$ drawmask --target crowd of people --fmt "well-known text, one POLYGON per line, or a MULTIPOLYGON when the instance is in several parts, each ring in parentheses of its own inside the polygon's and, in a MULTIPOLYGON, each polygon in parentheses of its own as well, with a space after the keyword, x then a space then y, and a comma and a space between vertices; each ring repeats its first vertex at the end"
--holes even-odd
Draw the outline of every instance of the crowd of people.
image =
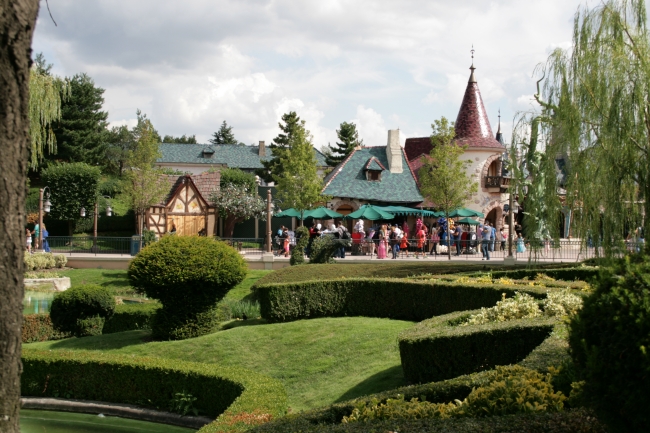
MULTIPOLYGON (((436 222, 427 224, 419 217, 412 228, 405 219, 399 223, 382 223, 366 228, 363 220, 356 221, 351 234, 342 221, 337 224, 330 224, 326 227, 319 223, 314 223, 309 229, 309 242, 305 252, 308 256, 314 239, 324 235, 331 235, 337 239, 350 240, 352 255, 366 255, 380 259, 406 257, 413 256, 417 259, 446 254, 451 247, 453 256, 481 253, 483 260, 490 260, 490 254, 496 251, 506 249, 507 235, 502 228, 498 229, 486 221, 477 227, 459 224, 441 219, 436 222)), ((294 231, 282 226, 275 237, 276 255, 289 256, 291 250, 296 243, 294 231)), ((517 253, 524 253, 526 250, 524 238, 519 234, 515 241, 517 253)), ((334 255, 338 258, 346 258, 346 247, 341 245, 334 255)))

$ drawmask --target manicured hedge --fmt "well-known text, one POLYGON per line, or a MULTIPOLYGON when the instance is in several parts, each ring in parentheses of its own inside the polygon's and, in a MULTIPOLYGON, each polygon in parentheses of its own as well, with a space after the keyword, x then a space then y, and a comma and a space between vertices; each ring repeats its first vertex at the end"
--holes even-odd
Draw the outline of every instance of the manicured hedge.
POLYGON ((411 433, 420 433, 424 432, 433 433, 516 433, 520 432, 531 433, 606 433, 604 426, 595 418, 593 413, 583 409, 567 411, 490 417, 485 418, 435 419, 373 421, 331 425, 327 424, 313 424, 302 418, 297 419, 290 423, 280 421, 259 426, 248 431, 252 433, 323 433, 327 432, 344 433, 390 432, 411 433))
MULTIPOLYGON (((102 333, 105 334, 143 329, 150 329, 150 321, 159 307, 160 309, 160 304, 156 303, 142 303, 138 304, 127 304, 117 305, 113 316, 105 322, 102 333)), ((24 320, 22 328, 22 342, 27 343, 57 340, 70 337, 69 333, 60 332, 54 329, 51 319, 49 314, 35 314, 24 316, 24 320)))
POLYGON ((51 319, 49 314, 32 314, 23 317, 22 334, 22 343, 29 343, 46 341, 51 340, 56 340, 70 337, 70 334, 58 331, 54 329, 51 319))
POLYGON ((463 311, 432 318, 419 323, 412 328, 402 332, 399 337, 400 358, 406 379, 414 383, 422 383, 443 380, 470 373, 491 369, 498 365, 506 365, 516 363, 522 360, 548 337, 557 323, 557 319, 542 318, 513 320, 509 321, 466 326, 454 326, 450 324, 479 311, 463 311))
POLYGON ((297 283, 259 285, 255 288, 260 304, 262 317, 270 322, 284 322, 308 318, 348 316, 360 316, 419 321, 435 316, 453 312, 494 306, 504 293, 509 297, 514 296, 515 291, 524 292, 540 299, 544 297, 549 289, 543 287, 471 283, 467 284, 438 281, 409 281, 401 279, 340 279, 325 281, 308 281, 297 283))
POLYGON ((21 388, 24 396, 38 396, 45 397, 62 396, 69 398, 131 404, 162 410, 169 410, 171 401, 176 393, 188 393, 197 398, 193 406, 202 414, 217 418, 214 422, 200 429, 200 433, 233 432, 245 431, 251 425, 239 420, 269 419, 284 415, 287 409, 286 392, 279 381, 242 368, 230 367, 168 359, 112 355, 92 352, 38 351, 24 350, 22 360, 24 369, 21 379, 21 388))
POLYGON ((505 277, 513 279, 521 279, 525 278, 534 279, 539 274, 544 274, 552 278, 560 280, 569 281, 577 280, 582 281, 589 281, 598 275, 599 268, 595 267, 575 267, 573 268, 547 269, 540 268, 536 269, 508 270, 496 270, 491 272, 493 278, 498 278, 505 277))
POLYGON ((112 318, 106 321, 103 331, 103 334, 115 333, 133 330, 146 329, 151 329, 151 320, 161 305, 157 303, 136 303, 132 304, 124 304, 118 305, 112 318))

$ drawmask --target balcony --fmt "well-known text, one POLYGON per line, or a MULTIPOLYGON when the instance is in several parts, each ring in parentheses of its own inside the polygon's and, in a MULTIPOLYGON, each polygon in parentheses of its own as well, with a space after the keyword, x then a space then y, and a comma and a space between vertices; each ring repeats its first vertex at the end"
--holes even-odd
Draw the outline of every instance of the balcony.
POLYGON ((500 176, 485 176, 485 189, 489 192, 500 192, 502 193, 507 192, 510 182, 510 177, 500 176))

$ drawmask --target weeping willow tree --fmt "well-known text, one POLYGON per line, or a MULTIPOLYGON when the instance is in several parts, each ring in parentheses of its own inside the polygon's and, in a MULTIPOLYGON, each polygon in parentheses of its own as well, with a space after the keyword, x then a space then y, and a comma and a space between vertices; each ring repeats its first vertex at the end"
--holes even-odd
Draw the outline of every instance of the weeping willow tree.
POLYGON ((56 139, 51 124, 61 118, 61 104, 62 98, 67 98, 70 94, 70 87, 68 81, 52 75, 34 66, 30 71, 30 83, 29 110, 31 149, 30 168, 36 169, 46 150, 50 153, 56 153, 56 139))
POLYGON ((580 9, 575 16, 572 48, 566 50, 557 49, 537 71, 543 76, 538 82, 535 98, 541 107, 538 113, 520 113, 513 135, 513 145, 518 145, 520 157, 513 168, 519 172, 515 182, 525 195, 525 224, 528 232, 538 232, 564 208, 573 214, 572 234, 587 243, 601 245, 605 256, 617 253, 623 245, 624 238, 643 225, 647 234, 650 222, 644 215, 650 215, 650 54, 646 19, 646 8, 644 0, 610 0, 593 9, 580 9), (558 176, 557 157, 566 161, 565 176, 558 176), (557 199, 559 192, 565 193, 564 204, 557 199))

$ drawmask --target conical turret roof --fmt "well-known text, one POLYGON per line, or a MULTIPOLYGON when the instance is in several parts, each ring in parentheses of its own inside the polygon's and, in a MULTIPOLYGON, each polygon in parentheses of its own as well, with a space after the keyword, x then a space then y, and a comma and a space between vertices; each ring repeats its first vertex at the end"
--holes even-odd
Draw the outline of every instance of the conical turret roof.
POLYGON ((470 148, 503 148, 502 144, 495 139, 490 124, 475 77, 474 70, 476 69, 473 65, 470 67, 471 73, 464 96, 455 124, 456 141, 460 144, 466 145, 470 148))

